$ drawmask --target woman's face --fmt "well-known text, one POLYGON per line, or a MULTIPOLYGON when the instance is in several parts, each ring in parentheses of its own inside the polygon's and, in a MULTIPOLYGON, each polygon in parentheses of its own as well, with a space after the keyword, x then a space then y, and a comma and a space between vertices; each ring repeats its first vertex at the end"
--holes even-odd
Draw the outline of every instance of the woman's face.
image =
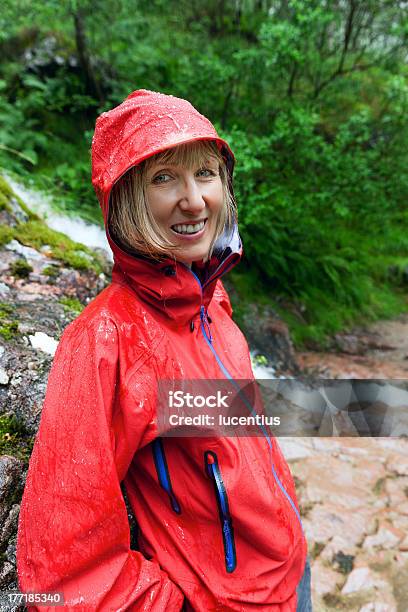
POLYGON ((164 234, 171 242, 179 247, 176 257, 180 261, 188 265, 195 261, 201 261, 207 258, 210 246, 215 234, 218 216, 224 204, 223 199, 223 187, 219 171, 219 161, 214 157, 209 156, 205 163, 197 167, 189 168, 179 165, 174 165, 154 161, 147 171, 146 180, 146 192, 148 204, 155 220, 164 234))

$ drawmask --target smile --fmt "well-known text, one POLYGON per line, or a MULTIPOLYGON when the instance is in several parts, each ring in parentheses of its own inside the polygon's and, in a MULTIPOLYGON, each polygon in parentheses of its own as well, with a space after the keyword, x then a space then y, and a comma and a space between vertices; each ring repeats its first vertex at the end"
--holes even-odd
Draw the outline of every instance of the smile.
POLYGON ((207 219, 194 223, 184 224, 176 224, 171 226, 172 230, 179 234, 195 234, 201 232, 204 228, 207 219))

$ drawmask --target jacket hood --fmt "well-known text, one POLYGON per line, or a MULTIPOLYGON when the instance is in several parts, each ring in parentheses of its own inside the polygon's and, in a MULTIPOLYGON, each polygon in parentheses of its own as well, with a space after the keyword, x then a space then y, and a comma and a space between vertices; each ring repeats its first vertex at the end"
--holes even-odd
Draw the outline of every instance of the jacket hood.
MULTIPOLYGON (((173 257, 159 263, 145 257, 127 253, 116 244, 110 235, 108 226, 109 202, 113 185, 131 168, 149 157, 175 146, 200 140, 215 141, 226 163, 231 191, 234 156, 227 142, 219 137, 213 125, 187 101, 173 96, 146 90, 137 90, 129 95, 122 104, 103 114, 97 119, 92 145, 92 182, 101 206, 108 240, 114 256, 113 280, 124 279, 152 302, 162 301, 168 308, 173 292, 178 302, 190 292, 185 285, 194 281, 191 271, 182 264, 175 265, 173 257), (163 269, 169 280, 164 288, 158 280, 163 277, 163 269), (169 266, 173 266, 173 273, 169 274, 169 266)), ((242 246, 235 221, 234 227, 228 227, 216 242, 211 260, 196 270, 203 287, 220 276, 238 262, 242 253, 242 246)))
POLYGON ((154 155, 172 147, 199 140, 214 140, 226 162, 229 176, 232 177, 234 162, 234 156, 227 142, 219 137, 214 127, 209 120, 198 112, 188 101, 173 96, 146 90, 138 90, 131 93, 123 103, 109 111, 101 114, 97 120, 92 145, 92 182, 101 206, 106 225, 107 219, 110 193, 114 184, 133 166, 154 155))

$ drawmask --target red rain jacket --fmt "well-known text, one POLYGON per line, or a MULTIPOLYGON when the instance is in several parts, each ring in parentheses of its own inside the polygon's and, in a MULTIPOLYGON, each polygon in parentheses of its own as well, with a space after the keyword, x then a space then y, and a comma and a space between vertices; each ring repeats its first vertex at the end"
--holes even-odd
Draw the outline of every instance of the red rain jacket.
MULTIPOLYGON (((229 299, 218 278, 240 260, 241 246, 237 230, 220 239, 215 254, 198 280, 189 268, 172 260, 156 263, 126 254, 108 235, 115 259, 112 281, 65 330, 55 356, 20 511, 17 554, 19 585, 23 592, 64 592, 65 609, 109 611, 262 610, 287 612, 296 610, 296 589, 304 570, 306 551, 291 474, 275 439, 265 437, 157 438, 156 384, 159 379, 253 379, 247 342, 232 319, 229 299), (138 551, 130 549, 128 517, 120 486, 123 480, 139 527, 138 551)), ((111 187, 129 168, 154 153, 183 142, 204 139, 216 140, 232 174, 233 156, 226 142, 220 139, 211 123, 184 100, 144 90, 132 93, 123 104, 98 118, 93 144, 93 181, 106 221, 111 187)), ((55 609, 31 606, 30 610, 55 609)))

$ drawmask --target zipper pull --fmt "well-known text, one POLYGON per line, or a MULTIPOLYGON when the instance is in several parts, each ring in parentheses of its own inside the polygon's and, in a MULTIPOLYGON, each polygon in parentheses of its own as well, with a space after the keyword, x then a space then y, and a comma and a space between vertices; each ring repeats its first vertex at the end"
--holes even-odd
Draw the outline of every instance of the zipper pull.
POLYGON ((213 340, 208 319, 207 313, 203 304, 200 309, 200 316, 202 329, 204 334, 210 343, 212 343, 212 339, 213 340))
POLYGON ((205 469, 208 476, 213 482, 216 497, 217 501, 221 526, 224 551, 224 557, 226 570, 229 574, 235 570, 237 562, 232 521, 229 510, 228 498, 226 489, 222 477, 218 462, 217 456, 214 451, 205 451, 204 456, 205 469))
POLYGON ((152 443, 153 457, 160 485, 166 492, 169 498, 170 504, 174 512, 181 515, 181 508, 172 488, 170 476, 165 454, 163 442, 161 438, 156 438, 152 443))
POLYGON ((225 546, 225 562, 227 571, 231 572, 235 569, 236 565, 235 551, 234 549, 233 536, 231 524, 231 520, 224 518, 223 527, 223 531, 225 546))

